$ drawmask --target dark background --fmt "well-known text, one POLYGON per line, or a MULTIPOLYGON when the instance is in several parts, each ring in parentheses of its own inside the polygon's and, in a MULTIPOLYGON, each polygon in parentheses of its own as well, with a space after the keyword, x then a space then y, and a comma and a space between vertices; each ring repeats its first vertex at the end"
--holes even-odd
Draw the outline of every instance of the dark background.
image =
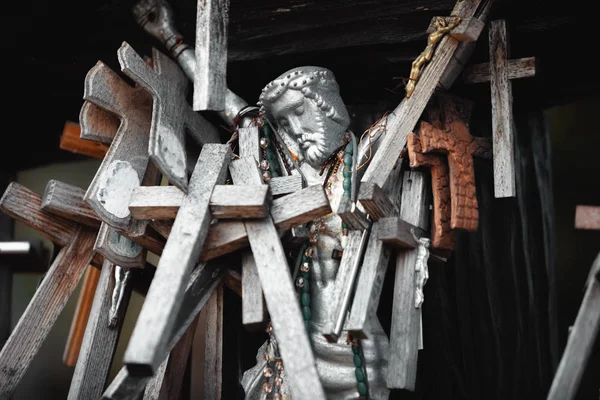
MULTIPOLYGON (((537 60, 537 77, 513 82, 514 106, 519 118, 540 110, 548 126, 544 134, 551 145, 552 192, 531 195, 537 199, 550 195, 554 207, 535 211, 549 213, 554 222, 555 281, 556 354, 543 354, 545 368, 552 368, 565 346, 568 326, 573 322, 582 297, 585 278, 599 247, 600 232, 574 231, 574 211, 577 204, 600 204, 597 149, 600 141, 596 127, 600 81, 595 67, 597 30, 594 12, 586 2, 530 1, 498 1, 489 19, 505 18, 508 25, 512 58, 535 56, 537 60)), ((455 1, 446 0, 398 1, 277 0, 231 0, 228 81, 230 88, 251 103, 255 102, 262 87, 287 69, 300 65, 321 65, 335 72, 345 103, 354 106, 369 106, 383 110, 392 108, 403 98, 402 79, 408 77, 411 62, 424 48, 426 37, 425 29, 434 15, 448 15, 455 1)), ((5 88, 4 127, 0 171, 8 174, 61 162, 76 162, 88 158, 59 149, 59 141, 65 121, 77 121, 82 101, 84 79, 88 70, 100 59, 118 72, 116 52, 123 41, 128 41, 140 55, 151 55, 152 45, 165 52, 164 48, 137 26, 131 15, 132 1, 94 1, 75 2, 21 1, 2 5, 2 74, 5 88)), ((489 125, 489 87, 485 83, 465 87, 459 79, 452 90, 475 101, 483 126, 489 125)), ((255 346, 264 335, 247 333, 229 319, 229 354, 238 350, 253 356, 255 346)), ((194 43, 195 1, 171 1, 179 27, 188 43, 194 43)), ((582 381, 579 398, 598 398, 599 352, 596 348, 582 381)), ((526 398, 543 398, 549 377, 537 377, 538 386, 519 386, 504 375, 492 379, 500 383, 510 381, 526 398)), ((483 32, 471 61, 487 61, 487 31, 483 32)), ((442 376, 428 375, 428 384, 457 379, 450 368, 439 372, 442 376)), ((470 381, 471 390, 448 393, 449 398, 477 398, 476 382, 470 381)), ((498 372, 493 358, 477 360, 471 368, 498 372)), ((521 294, 498 284, 500 299, 510 303, 521 294)), ((444 273, 446 286, 461 266, 454 260, 444 273)), ((447 365, 443 354, 430 351, 422 359, 447 365)), ((230 317, 238 313, 239 299, 229 296, 230 317)), ((498 351, 511 355, 519 352, 509 340, 498 351)), ((491 334, 477 329, 480 325, 475 320, 470 327, 475 338, 491 334)), ((518 206, 503 204, 494 209, 518 214, 518 206)), ((549 334, 539 330, 529 341, 548 340, 549 334)), ((396 392, 397 398, 426 396, 421 389, 417 395, 396 392)), ((482 166, 478 181, 489 179, 489 172, 482 166)), ((505 227, 497 221, 491 225, 501 236, 505 227)), ((498 238, 494 254, 501 252, 505 242, 498 238)), ((236 367, 229 363, 230 377, 236 376, 236 367)), ((519 373, 531 367, 525 364, 515 367, 519 373)), ((480 292, 474 289, 471 301, 476 302, 480 292)), ((431 284, 426 295, 436 298, 431 284)), ((444 310, 430 312, 436 320, 444 310)), ((498 259, 493 266, 496 270, 504 267, 498 259)), ((463 257, 469 260, 474 253, 466 251, 463 257)), ((536 281, 535 285, 546 287, 548 283, 536 281)), ((429 333, 441 329, 432 324, 429 333)), ((496 391, 484 397, 500 396, 496 391)))

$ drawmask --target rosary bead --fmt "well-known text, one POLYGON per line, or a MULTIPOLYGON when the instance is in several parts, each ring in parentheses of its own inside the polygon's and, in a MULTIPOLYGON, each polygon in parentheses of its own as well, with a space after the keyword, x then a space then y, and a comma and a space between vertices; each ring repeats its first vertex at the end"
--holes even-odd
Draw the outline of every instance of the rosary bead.
POLYGON ((279 377, 277 377, 274 379, 274 383, 276 387, 281 387, 283 384, 283 378, 279 377))
POLYGON ((282 372, 284 370, 284 366, 282 361, 281 360, 277 360, 279 361, 276 361, 276 367, 279 372, 282 372))
POLYGON ((301 277, 298 277, 296 281, 296 286, 300 288, 304 287, 306 285, 306 281, 305 278, 301 277))
POLYGON ((309 280, 307 280, 305 279, 304 285, 302 287, 302 292, 305 293, 309 293, 309 280))
POLYGON ((353 152, 353 142, 351 141, 349 141, 345 148, 345 152, 348 154, 352 154, 353 152))
POLYGON ((304 320, 310 321, 308 320, 310 320, 312 315, 311 316, 311 311, 309 307, 305 306, 303 306, 302 309, 304 320))
POLYGON ((265 182, 266 182, 270 181, 271 177, 271 175, 269 171, 263 171, 262 173, 262 177, 265 182))
POLYGON ((365 383, 363 382, 359 382, 357 386, 358 391, 360 395, 366 395, 367 393, 367 387, 365 383))
POLYGON ((311 246, 312 247, 308 247, 305 252, 306 257, 311 258, 314 256, 315 252, 315 248, 311 246))
POLYGON ((265 382, 262 387, 264 393, 271 393, 272 389, 272 384, 268 382, 265 382))
POLYGON ((265 171, 269 170, 270 166, 270 165, 269 161, 265 159, 260 162, 260 168, 264 171, 265 171))
POLYGON ((275 395, 274 393, 273 400, 283 400, 283 398, 281 394, 280 393, 276 393, 275 395))
POLYGON ((353 161, 352 155, 350 154, 346 154, 344 157, 344 164, 347 169, 351 169, 353 161))
POLYGON ((307 293, 302 293, 301 300, 301 304, 306 307, 310 306, 310 295, 307 293))
POLYGON ((356 380, 359 382, 364 382, 365 380, 365 378, 364 373, 362 368, 356 368, 355 371, 356 380))
POLYGON ((302 263, 301 267, 301 271, 304 272, 309 272, 310 270, 310 264, 309 262, 305 262, 303 263, 302 263))
POLYGON ((262 149, 266 149, 269 145, 269 140, 267 138, 263 137, 261 138, 260 139, 260 146, 262 149))
POLYGON ((347 191, 345 190, 350 190, 351 188, 351 184, 352 184, 351 180, 346 180, 345 178, 343 185, 344 190, 347 191))
POLYGON ((361 355, 355 354, 353 358, 353 361, 356 368, 361 368, 362 366, 362 360, 360 356, 361 355))
POLYGON ((273 376, 273 372, 272 368, 268 367, 266 367, 263 372, 263 376, 267 378, 269 378, 273 376))

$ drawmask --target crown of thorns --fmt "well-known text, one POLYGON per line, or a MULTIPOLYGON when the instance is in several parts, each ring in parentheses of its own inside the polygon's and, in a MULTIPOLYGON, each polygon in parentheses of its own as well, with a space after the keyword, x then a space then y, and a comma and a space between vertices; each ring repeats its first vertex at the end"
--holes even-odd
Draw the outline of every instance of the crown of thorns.
POLYGON ((280 97, 288 90, 298 90, 307 98, 314 100, 317 106, 324 112, 327 117, 339 122, 343 122, 343 118, 338 114, 332 104, 326 101, 314 88, 317 84, 320 88, 327 90, 337 90, 338 86, 333 73, 326 69, 307 71, 300 69, 299 70, 291 71, 286 75, 274 80, 264 87, 259 98, 258 106, 260 107, 260 115, 266 115, 265 103, 271 103, 275 101, 280 97))

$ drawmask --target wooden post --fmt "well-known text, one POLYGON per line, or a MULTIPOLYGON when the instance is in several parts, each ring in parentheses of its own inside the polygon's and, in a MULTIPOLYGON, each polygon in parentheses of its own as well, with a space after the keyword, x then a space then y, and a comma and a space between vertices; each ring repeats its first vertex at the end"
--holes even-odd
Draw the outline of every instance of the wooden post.
POLYGON ((203 311, 206 319, 205 343, 204 360, 204 399, 209 400, 220 400, 222 391, 222 364, 223 334, 223 287, 219 286, 212 295, 203 311))
POLYGON ((514 123, 512 105, 512 80, 535 76, 535 65, 536 61, 534 57, 511 60, 509 54, 508 38, 505 20, 496 20, 490 22, 489 33, 489 63, 476 64, 465 69, 463 78, 466 83, 490 82, 491 86, 492 121, 493 136, 494 180, 494 187, 495 197, 499 198, 516 196, 514 156, 514 123))
MULTIPOLYGON (((392 324, 390 334, 390 356, 387 371, 387 388, 400 388, 410 390, 415 388, 421 320, 421 309, 415 307, 415 267, 418 249, 410 249, 398 252, 396 259, 396 268, 392 317, 392 324)), ((407 171, 404 177, 400 217, 407 222, 423 229, 428 229, 428 206, 426 202, 426 183, 423 173, 407 171)))
POLYGON ((227 47, 229 0, 197 0, 196 39, 195 49, 196 61, 196 67, 194 75, 194 86, 193 107, 195 111, 202 111, 206 110, 221 111, 225 110, 225 101, 227 89, 226 75, 227 65, 227 47))
POLYGON ((84 275, 83 282, 66 344, 63 359, 64 364, 69 367, 75 367, 78 359, 83 341, 86 328, 89 319, 96 290, 100 277, 100 270, 90 265, 84 275))
MULTIPOLYGON (((289 269, 281 242, 271 216, 261 220, 248 220, 244 223, 255 260, 258 273, 271 319, 287 374, 292 394, 295 399, 325 399, 325 395, 316 369, 315 360, 303 320, 289 269)), ((230 171, 234 184, 248 184, 256 179, 260 179, 260 174, 254 157, 249 157, 231 162, 230 171)))
POLYGON ((113 301, 113 294, 116 286, 115 273, 116 266, 106 259, 102 267, 100 279, 94 298, 90 317, 88 321, 80 354, 73 376, 69 392, 68 399, 73 400, 87 398, 97 398, 102 394, 116 348, 120 331, 131 293, 131 284, 129 283, 123 288, 124 292, 123 302, 125 307, 120 308, 115 327, 110 325, 109 320, 111 306, 113 301))
POLYGON ((87 228, 77 228, 65 247, 62 248, 46 274, 43 280, 5 345, 0 353, 0 398, 10 398, 24 375, 34 357, 62 311, 71 294, 79 282, 86 268, 92 259, 95 233, 87 228))
MULTIPOLYGON (((600 328, 600 254, 598 254, 590 270, 586 284, 585 293, 575 321, 568 337, 567 343, 548 394, 547 400, 569 400, 575 398, 582 377, 585 371, 586 366, 600 328)), ((577 206, 575 225, 578 229, 600 230, 600 207, 586 206, 577 206)))

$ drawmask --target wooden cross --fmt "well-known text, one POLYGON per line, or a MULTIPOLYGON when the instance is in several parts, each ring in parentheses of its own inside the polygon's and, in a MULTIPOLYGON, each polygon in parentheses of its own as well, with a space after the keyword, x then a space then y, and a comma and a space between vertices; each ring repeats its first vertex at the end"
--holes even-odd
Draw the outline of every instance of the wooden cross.
POLYGON ((189 279, 189 275, 198 259, 207 234, 211 220, 209 204, 211 194, 216 184, 224 183, 231 154, 229 144, 205 144, 202 149, 190 181, 189 190, 183 200, 158 265, 156 273, 141 311, 124 356, 124 361, 129 372, 135 375, 152 376, 163 360, 162 355, 172 330, 175 317, 182 304, 185 288, 185 282, 189 279))
MULTIPOLYGON (((285 254, 280 238, 272 218, 269 216, 261 220, 245 220, 244 224, 253 253, 256 267, 280 350, 293 396, 299 399, 326 399, 317 371, 314 357, 303 319, 285 254)), ((246 157, 231 163, 230 171, 234 184, 248 185, 263 182, 254 157, 246 157)))
POLYGON ((417 135, 411 133, 408 138, 408 152, 411 168, 428 167, 431 173, 432 188, 433 194, 433 207, 431 231, 431 247, 440 251, 449 256, 454 249, 456 240, 455 235, 450 226, 451 212, 450 177, 450 173, 447 160, 441 156, 434 154, 425 154, 422 150, 421 141, 417 135))
POLYGON ((152 97, 141 87, 133 88, 102 62, 98 62, 86 75, 85 83, 84 99, 97 107, 83 105, 80 114, 81 130, 84 135, 90 135, 89 131, 97 131, 99 116, 94 113, 100 109, 103 116, 108 111, 119 116, 121 122, 109 149, 85 194, 85 200, 99 216, 111 226, 127 230, 132 230, 133 221, 127 206, 129 196, 133 188, 141 185, 149 160, 147 151, 152 107, 152 97))
POLYGON ((118 52, 118 56, 123 72, 141 86, 151 93, 153 98, 153 108, 150 131, 149 156, 169 182, 186 192, 188 184, 187 163, 185 150, 184 131, 187 129, 201 146, 205 143, 216 143, 220 142, 217 129, 192 109, 186 101, 186 96, 188 81, 180 67, 168 57, 154 48, 152 58, 154 68, 149 67, 145 61, 132 49, 130 45, 124 42, 118 52))
MULTIPOLYGON (((178 312, 173 325, 173 330, 169 336, 168 342, 160 358, 164 361, 169 351, 179 342, 194 323, 199 313, 204 307, 215 290, 223 279, 226 268, 224 264, 220 266, 214 263, 199 264, 190 275, 181 307, 178 312)), ((145 386, 153 376, 132 375, 125 365, 103 393, 102 399, 109 400, 131 399, 143 391, 145 386)), ((162 369, 162 363, 157 372, 162 369)))
POLYGON ((469 129, 461 114, 465 115, 467 120, 470 113, 470 104, 466 102, 461 102, 448 96, 440 96, 444 129, 439 129, 426 122, 422 122, 419 132, 419 136, 422 152, 427 153, 447 153, 450 175, 449 183, 451 202, 450 228, 475 232, 478 226, 478 209, 475 182, 475 175, 473 157, 490 158, 491 145, 488 139, 471 136, 469 129), (461 108, 462 114, 457 110, 461 108))
MULTIPOLYGON (((442 77, 452 68, 454 72, 457 67, 454 56, 459 47, 459 40, 447 34, 442 40, 437 47, 435 55, 428 66, 422 72, 415 90, 409 100, 405 98, 387 118, 387 133, 383 138, 379 149, 371 161, 361 180, 361 183, 369 182, 382 188, 396 164, 399 156, 407 143, 407 137, 414 129, 442 77)), ((479 0, 458 0, 451 14, 465 20, 472 18, 477 18, 484 22, 487 16, 491 2, 479 0)), ((445 87, 449 88, 452 79, 445 81, 445 87)), ((368 190, 368 186, 361 185, 360 191, 368 190)))
POLYGON ((37 230, 62 248, 53 262, 36 292, 5 345, 0 353, 0 398, 10 398, 35 355, 60 314, 71 294, 79 282, 86 268, 94 256, 93 246, 96 235, 95 231, 41 210, 41 197, 15 182, 14 182, 9 185, 0 201, 0 209, 13 218, 37 230))
MULTIPOLYGON (((547 399, 552 400, 569 400, 575 398, 583 374, 600 328, 600 254, 598 254, 590 270, 586 284, 586 290, 574 324, 569 334, 566 346, 554 377, 547 399)), ((600 206, 577 206, 575 220, 575 227, 579 229, 594 230, 600 230, 600 206)))
POLYGON ((514 123, 512 105, 512 79, 531 77, 535 75, 535 58, 529 58, 510 60, 506 24, 505 20, 496 20, 490 22, 489 33, 489 47, 490 63, 475 65, 465 70, 464 79, 467 83, 490 82, 491 88, 492 120, 494 150, 493 154, 494 166, 494 187, 495 197, 499 198, 516 196, 514 156, 514 123))
POLYGON ((196 67, 194 75, 194 87, 193 108, 197 111, 211 110, 216 111, 223 111, 225 107, 225 102, 227 87, 226 77, 227 63, 227 45, 229 0, 198 0, 197 6, 196 41, 195 49, 196 67))

